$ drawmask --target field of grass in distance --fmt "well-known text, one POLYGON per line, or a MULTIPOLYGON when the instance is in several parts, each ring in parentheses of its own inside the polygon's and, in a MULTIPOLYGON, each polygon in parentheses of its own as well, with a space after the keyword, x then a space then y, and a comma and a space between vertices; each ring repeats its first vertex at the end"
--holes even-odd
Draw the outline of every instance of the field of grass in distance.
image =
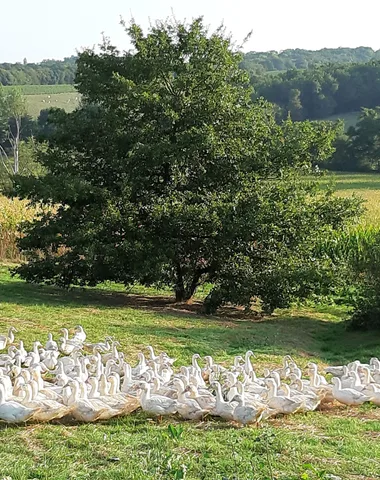
MULTIPOLYGON (((26 98, 27 106, 27 111, 30 116, 37 118, 41 110, 54 107, 62 108, 68 112, 72 111, 79 105, 80 97, 79 93, 76 90, 74 85, 23 85, 15 87, 21 89, 26 98)), ((16 88, 11 86, 5 87, 5 89, 10 88, 16 88)))
POLYGON ((28 114, 35 118, 39 115, 41 110, 50 108, 54 107, 63 109, 68 112, 72 111, 79 105, 80 97, 78 92, 69 92, 67 93, 39 94, 26 95, 27 106, 28 114))
MULTIPOLYGON (((128 417, 90 425, 69 425, 55 424, 8 427, 0 425, 1 457, 0 474, 13 480, 40 479, 139 479, 149 480, 182 478, 180 473, 186 471, 186 480, 228 480, 324 478, 322 472, 337 475, 343 479, 378 478, 380 459, 380 409, 369 405, 359 408, 335 407, 328 411, 297 415, 265 421, 259 428, 236 428, 222 421, 209 419, 201 423, 184 422, 174 417, 159 423, 142 413, 135 413, 128 417), (168 424, 183 425, 185 431, 176 442, 167 435, 168 424), (306 464, 311 464, 316 471, 305 478, 306 464)), ((338 364, 356 359, 366 361, 372 356, 380 356, 379 340, 371 333, 347 332, 342 321, 345 315, 344 308, 327 306, 312 310, 304 308, 276 312, 274 317, 257 322, 239 315, 201 316, 194 307, 179 307, 160 292, 135 288, 132 295, 126 295, 121 286, 109 285, 93 289, 65 291, 50 287, 27 284, 17 278, 10 278, 7 265, 0 268, 0 334, 11 324, 19 329, 18 337, 25 339, 28 348, 36 338, 44 342, 49 331, 57 338, 60 327, 83 324, 91 341, 101 339, 110 334, 121 342, 121 349, 132 364, 136 363, 136 353, 149 344, 177 358, 176 365, 188 365, 194 352, 201 355, 212 354, 217 361, 230 365, 234 356, 251 349, 255 352, 254 365, 261 376, 264 365, 280 366, 283 354, 291 354, 304 368, 308 361, 338 364)))
POLYGON ((334 122, 338 120, 343 120, 345 125, 345 130, 348 130, 349 127, 353 126, 355 127, 358 121, 358 118, 361 112, 355 111, 353 112, 352 112, 337 114, 324 118, 323 120, 329 121, 333 121, 334 122))
POLYGON ((366 211, 361 220, 360 223, 365 226, 380 226, 380 174, 372 173, 367 174, 357 173, 334 173, 333 175, 329 174, 322 178, 322 182, 329 182, 333 178, 338 195, 346 197, 351 196, 354 194, 364 199, 365 201, 364 205, 366 211))
POLYGON ((71 84, 62 84, 58 85, 30 85, 12 86, 8 86, 2 87, 6 89, 20 88, 24 95, 50 95, 64 93, 75 93, 76 91, 75 86, 71 84))

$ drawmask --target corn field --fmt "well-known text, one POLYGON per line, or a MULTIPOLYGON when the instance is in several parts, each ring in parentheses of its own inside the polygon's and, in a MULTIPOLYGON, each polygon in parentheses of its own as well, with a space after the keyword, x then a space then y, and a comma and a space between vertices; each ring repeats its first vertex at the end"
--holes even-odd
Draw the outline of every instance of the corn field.
POLYGON ((18 230, 20 223, 26 220, 32 219, 36 213, 36 210, 32 208, 28 208, 26 202, 18 199, 9 199, 0 195, 0 260, 8 260, 17 261, 22 259, 22 257, 16 246, 16 241, 19 235, 18 230))
POLYGON ((319 246, 319 253, 324 253, 337 262, 342 261, 347 261, 358 266, 367 264, 373 262, 380 264, 380 226, 359 226, 345 231, 336 233, 323 244, 319 246))

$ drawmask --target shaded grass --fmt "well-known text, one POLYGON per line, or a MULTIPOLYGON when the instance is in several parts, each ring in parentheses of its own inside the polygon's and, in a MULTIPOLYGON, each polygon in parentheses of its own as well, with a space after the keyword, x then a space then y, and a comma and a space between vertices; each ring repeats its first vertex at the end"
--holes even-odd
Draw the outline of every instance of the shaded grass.
MULTIPOLYGON (((238 429, 219 421, 209 420, 200 424, 182 422, 185 431, 177 442, 166 434, 168 424, 179 422, 173 418, 157 424, 141 413, 95 425, 32 425, 24 427, 0 427, 1 455, 0 475, 18 479, 160 479, 181 478, 178 473, 186 469, 188 479, 299 479, 307 470, 306 464, 312 464, 316 471, 307 478, 316 478, 322 471, 341 476, 345 479, 374 478, 379 474, 380 450, 378 446, 380 431, 380 410, 367 405, 358 409, 337 407, 329 411, 269 420, 258 429, 250 428, 238 429)), ((133 294, 127 295, 116 285, 93 289, 67 291, 27 284, 9 275, 7 266, 0 267, 0 332, 12 323, 20 330, 19 337, 25 338, 29 347, 34 339, 45 340, 47 332, 52 331, 56 337, 61 326, 71 327, 79 323, 85 327, 91 340, 101 339, 108 333, 118 338, 129 361, 135 363, 135 354, 149 344, 178 358, 176 365, 189 364, 192 353, 211 354, 219 361, 231 364, 234 355, 244 353, 248 348, 254 350, 257 370, 261 374, 264 365, 280 365, 283 354, 291 353, 303 367, 309 361, 340 363, 358 358, 363 361, 380 353, 379 340, 371 333, 346 332, 343 321, 345 308, 326 306, 313 310, 303 308, 277 312, 276 316, 260 321, 238 315, 205 317, 196 312, 197 303, 192 308, 176 305, 164 290, 153 296, 154 290, 139 291, 136 286, 133 294)))

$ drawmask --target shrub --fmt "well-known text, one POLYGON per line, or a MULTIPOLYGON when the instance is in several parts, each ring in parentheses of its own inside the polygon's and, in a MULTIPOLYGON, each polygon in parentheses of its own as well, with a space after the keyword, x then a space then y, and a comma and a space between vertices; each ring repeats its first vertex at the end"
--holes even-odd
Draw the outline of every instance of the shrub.
POLYGON ((351 295, 345 299, 353 308, 353 313, 350 322, 350 329, 380 329, 380 227, 359 227, 336 234, 321 247, 322 252, 329 255, 335 265, 339 266, 341 278, 351 290, 351 295))

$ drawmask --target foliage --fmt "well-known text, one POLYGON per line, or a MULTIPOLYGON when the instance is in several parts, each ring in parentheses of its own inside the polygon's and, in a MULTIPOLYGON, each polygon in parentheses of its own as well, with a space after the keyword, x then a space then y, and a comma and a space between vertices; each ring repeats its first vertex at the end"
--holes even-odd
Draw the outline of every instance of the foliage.
MULTIPOLYGON (((19 142, 19 173, 22 175, 34 175, 41 178, 45 173, 45 169, 41 164, 37 162, 37 158, 38 152, 42 152, 46 150, 46 144, 37 142, 32 136, 28 140, 19 142)), ((7 192, 11 191, 12 187, 13 174, 8 171, 4 167, 4 165, 0 164, 0 192, 7 192)), ((12 162, 12 156, 8 161, 12 162)))
POLYGON ((346 298, 346 302, 351 304, 353 311, 350 326, 355 329, 380 329, 380 226, 374 226, 372 227, 361 227, 338 233, 323 244, 324 251, 345 272, 346 283, 350 286, 351 295, 346 298))
MULTIPOLYGON (((326 49, 316 51, 297 49, 288 49, 281 52, 247 52, 240 65, 252 75, 262 76, 267 71, 283 71, 296 68, 301 69, 310 68, 320 65, 334 63, 366 63, 372 60, 380 59, 380 51, 375 51, 369 47, 326 49)), ((76 71, 76 57, 66 57, 63 61, 57 60, 45 60, 37 64, 25 62, 24 64, 18 63, 13 64, 7 63, 0 64, 0 84, 7 85, 31 85, 33 89, 38 85, 52 85, 73 84, 76 71)))
POLYGON ((13 261, 18 261, 22 258, 16 245, 16 241, 19 236, 18 231, 22 222, 32 219, 36 214, 36 209, 32 208, 28 208, 26 201, 21 201, 15 198, 11 199, 1 196, 0 197, 0 259, 9 259, 13 261))
POLYGON ((375 51, 369 47, 359 47, 357 48, 325 48, 317 51, 300 49, 287 49, 280 52, 273 51, 265 52, 249 52, 245 54, 242 64, 243 68, 247 69, 250 73, 259 71, 264 72, 268 71, 273 72, 294 69, 306 69, 321 65, 334 63, 338 64, 355 63, 366 63, 372 60, 376 60, 380 59, 380 51, 375 51))
POLYGON ((14 64, 8 63, 4 63, 0 64, 0 85, 43 85, 66 84, 73 84, 76 68, 76 57, 71 56, 62 61, 58 60, 45 60, 40 63, 28 63, 24 64, 18 63, 14 64))
POLYGON ((318 66, 305 70, 289 70, 278 75, 265 75, 254 80, 255 96, 262 96, 269 101, 277 104, 281 111, 281 118, 286 118, 290 111, 293 118, 298 120, 309 119, 323 119, 332 115, 358 111, 362 108, 377 108, 380 94, 380 61, 372 61, 366 64, 348 64, 344 65, 334 64, 318 66))
POLYGON ((174 426, 176 425, 169 424, 167 430, 167 437, 175 441, 179 441, 182 435, 184 430, 182 425, 174 426))
POLYGON ((380 107, 373 109, 369 109, 363 108, 356 125, 349 128, 346 134, 340 136, 336 143, 336 151, 328 163, 329 169, 355 171, 380 171, 380 107))
POLYGON ((331 153, 336 127, 326 124, 294 123, 289 119, 281 125, 276 124, 272 108, 264 102, 251 102, 247 75, 239 67, 241 57, 221 29, 210 35, 198 18, 189 25, 177 23, 157 23, 146 37, 138 25, 132 24, 126 29, 136 52, 122 55, 106 41, 99 55, 89 49, 79 56, 77 81, 84 105, 70 115, 58 110, 52 111, 50 120, 55 126, 55 133, 48 138, 50 148, 38 158, 48 173, 42 178, 17 176, 15 194, 39 204, 58 205, 55 213, 49 212, 27 225, 19 245, 30 261, 16 270, 24 279, 61 285, 94 285, 106 279, 129 284, 138 282, 144 285, 163 284, 174 288, 178 302, 191 299, 197 287, 206 281, 215 285, 205 302, 209 311, 229 301, 249 306, 258 297, 267 311, 286 306, 293 300, 327 288, 332 279, 328 258, 315 258, 314 247, 320 237, 340 228, 360 211, 356 200, 334 198, 331 190, 320 191, 316 182, 303 180, 300 171, 309 171, 311 163, 325 160, 331 153))

